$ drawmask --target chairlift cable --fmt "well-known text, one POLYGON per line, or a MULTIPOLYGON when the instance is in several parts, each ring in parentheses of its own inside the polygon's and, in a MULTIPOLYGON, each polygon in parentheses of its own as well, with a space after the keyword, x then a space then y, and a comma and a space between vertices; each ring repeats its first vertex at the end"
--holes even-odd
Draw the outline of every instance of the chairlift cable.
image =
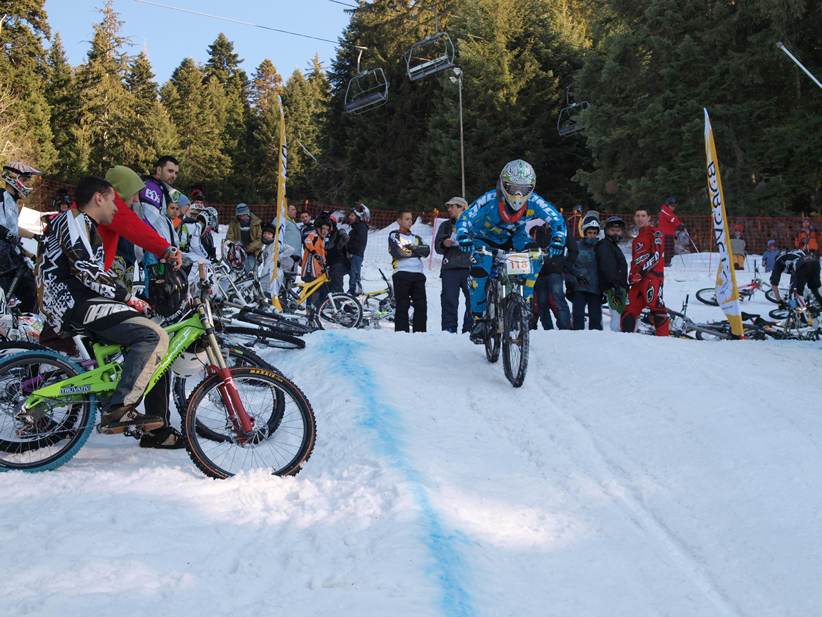
POLYGON ((133 0, 136 2, 179 11, 244 25, 255 27, 272 31, 309 39, 321 41, 343 46, 354 46, 337 40, 332 40, 314 36, 293 32, 252 23, 209 14, 167 5, 157 3, 146 0, 133 0))
POLYGON ((316 162, 319 163, 319 162, 314 156, 299 140, 299 139, 294 138, 297 143, 306 153, 311 158, 316 162))

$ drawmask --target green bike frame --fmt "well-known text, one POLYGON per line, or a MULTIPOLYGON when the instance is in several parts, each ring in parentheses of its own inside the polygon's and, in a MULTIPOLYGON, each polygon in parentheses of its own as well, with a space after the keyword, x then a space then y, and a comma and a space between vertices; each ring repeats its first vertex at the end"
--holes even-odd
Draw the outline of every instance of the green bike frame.
MULTIPOLYGON (((99 367, 60 382, 34 391, 26 401, 25 408, 32 409, 42 401, 47 399, 68 400, 79 400, 81 396, 112 392, 116 389, 122 374, 122 366, 116 362, 106 362, 106 359, 122 351, 122 346, 117 344, 109 345, 93 344, 93 352, 99 367)), ((170 342, 169 347, 148 384, 146 392, 150 391, 170 365, 193 343, 206 334, 206 327, 202 322, 199 312, 194 312, 189 318, 164 328, 169 335, 174 335, 170 342)))

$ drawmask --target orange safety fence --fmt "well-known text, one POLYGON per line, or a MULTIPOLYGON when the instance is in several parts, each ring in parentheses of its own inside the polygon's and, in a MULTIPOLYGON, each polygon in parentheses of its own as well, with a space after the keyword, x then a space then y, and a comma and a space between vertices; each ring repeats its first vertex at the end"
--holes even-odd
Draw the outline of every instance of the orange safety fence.
MULTIPOLYGON (((735 225, 741 225, 748 255, 757 255, 766 251, 768 240, 776 240, 778 250, 796 247, 796 240, 801 229, 802 217, 739 217, 729 216, 729 227, 732 232, 735 225)), ((715 270, 717 266, 716 249, 713 230, 713 218, 709 215, 699 216, 685 215, 679 217, 687 232, 687 236, 681 236, 677 248, 677 257, 682 250, 683 259, 675 258, 674 267, 689 270, 715 270), (685 260, 684 255, 692 256, 685 260)), ((27 200, 27 206, 43 211, 51 210, 54 197, 61 188, 68 189, 69 195, 73 197, 73 185, 44 178, 27 200)), ((432 241, 436 228, 446 214, 435 211, 412 212, 416 223, 415 232, 425 236, 425 241, 432 241), (427 226, 431 229, 425 233, 419 225, 427 226)), ((371 210, 370 229, 372 233, 383 230, 396 223, 396 210, 371 210)), ((350 210, 306 201, 293 203, 299 212, 307 210, 313 218, 323 211, 339 214, 343 220, 350 210)), ((389 261, 388 248, 384 238, 380 237, 376 242, 369 241, 365 256, 366 260, 389 261)), ((276 215, 276 206, 272 204, 255 204, 249 206, 252 212, 264 221, 272 221, 276 215)), ((221 225, 227 225, 235 215, 236 204, 219 204, 207 203, 218 210, 221 225)), ((578 218, 571 212, 562 212, 570 229, 576 226, 578 235, 578 218)), ((618 214, 626 223, 630 232, 633 214, 618 214)), ((811 224, 814 229, 822 229, 822 218, 811 218, 811 224)), ((433 255, 428 261, 429 269, 439 262, 439 255, 433 255)), ((601 225, 612 214, 600 213, 601 225)))

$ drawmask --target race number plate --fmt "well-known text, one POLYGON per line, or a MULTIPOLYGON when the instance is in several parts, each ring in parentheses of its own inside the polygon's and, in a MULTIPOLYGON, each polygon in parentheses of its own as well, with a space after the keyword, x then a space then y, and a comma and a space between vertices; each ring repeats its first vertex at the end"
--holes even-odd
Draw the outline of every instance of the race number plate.
POLYGON ((531 263, 530 256, 526 253, 512 253, 506 255, 506 271, 508 275, 526 275, 531 273, 531 263))

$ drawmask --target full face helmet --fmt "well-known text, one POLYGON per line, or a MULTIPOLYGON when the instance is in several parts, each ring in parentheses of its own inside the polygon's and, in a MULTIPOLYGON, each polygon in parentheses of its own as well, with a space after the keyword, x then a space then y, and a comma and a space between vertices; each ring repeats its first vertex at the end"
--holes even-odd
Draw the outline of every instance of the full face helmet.
POLYGON ((30 166, 17 162, 11 162, 3 166, 3 181, 13 187, 19 194, 21 198, 27 197, 34 188, 29 183, 34 176, 42 175, 40 171, 30 166))
POLYGON ((72 203, 70 197, 64 192, 59 192, 55 197, 53 203, 53 207, 56 211, 61 212, 65 209, 69 209, 72 203))
POLYGON ((604 226, 606 237, 614 242, 619 243, 624 238, 626 230, 626 225, 624 220, 617 216, 612 216, 607 219, 604 226))
POLYGON ((212 231, 218 231, 218 217, 216 209, 212 207, 208 207, 197 214, 197 219, 203 223, 204 227, 201 236, 207 236, 212 231))
POLYGON ((508 163, 503 169, 498 182, 499 207, 502 219, 506 222, 515 222, 521 218, 525 211, 528 199, 534 190, 536 178, 533 167, 524 160, 517 159, 508 163))
POLYGON ((366 223, 370 221, 370 209, 362 203, 352 208, 352 212, 356 218, 366 223))
POLYGON ((232 244, 227 253, 226 258, 231 268, 236 271, 241 272, 245 266, 247 258, 247 253, 243 246, 239 244, 232 244))

